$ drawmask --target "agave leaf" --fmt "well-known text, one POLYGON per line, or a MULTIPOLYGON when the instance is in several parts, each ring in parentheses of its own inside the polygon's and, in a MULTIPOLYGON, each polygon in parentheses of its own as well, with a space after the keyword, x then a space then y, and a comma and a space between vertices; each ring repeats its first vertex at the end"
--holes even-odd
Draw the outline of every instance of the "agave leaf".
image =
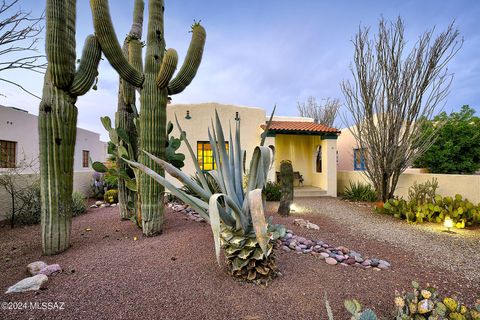
POLYGON ((249 260, 245 260, 237 257, 237 258, 234 259, 232 265, 233 266, 232 270, 235 271, 239 270, 244 267, 249 263, 249 260))
POLYGON ((253 190, 258 188, 263 189, 268 173, 270 162, 270 152, 268 147, 257 146, 254 151, 251 162, 249 175, 248 182, 247 193, 253 190))
MULTIPOLYGON (((228 194, 223 178, 222 169, 223 171, 220 160, 219 155, 215 146, 216 146, 216 137, 214 128, 212 127, 212 132, 210 132, 210 127, 208 130, 208 135, 210 143, 210 144, 212 148, 213 157, 217 166, 217 177, 216 181, 220 187, 222 191, 222 193, 228 194)), ((213 126, 213 122, 212 125, 213 126)))
POLYGON ((357 306, 353 300, 345 300, 344 303, 344 305, 348 312, 349 312, 353 315, 354 315, 360 311, 360 310, 357 309, 357 306))
MULTIPOLYGON (((232 151, 231 156, 234 160, 234 167, 235 185, 235 189, 238 197, 240 201, 244 201, 243 179, 243 170, 244 172, 242 157, 242 153, 240 139, 240 125, 238 120, 236 123, 236 128, 234 146, 234 154, 232 151)), ((233 140, 231 138, 231 144, 233 144, 233 140)))
POLYGON ((251 259, 260 260, 262 260, 264 257, 264 255, 261 249, 259 248, 257 248, 252 256, 251 259))
POLYGON ((329 320, 334 320, 333 313, 327 297, 327 293, 325 291, 325 306, 327 311, 328 319, 329 320))
POLYGON ((248 238, 244 245, 244 247, 248 247, 251 248, 256 247, 257 243, 258 243, 256 239, 257 238, 248 238))
POLYGON ((243 246, 245 242, 245 237, 235 236, 228 242, 232 245, 238 247, 243 247, 243 246))
POLYGON ((254 249, 249 248, 246 248, 242 249, 238 255, 241 259, 247 259, 254 251, 254 249))
POLYGON ((180 170, 171 164, 153 155, 146 151, 142 150, 149 157, 161 167, 169 174, 185 185, 189 187, 199 196, 207 202, 212 194, 209 188, 205 189, 201 188, 190 176, 188 176, 180 170))
POLYGON ((269 238, 267 234, 267 229, 268 227, 266 222, 263 208, 262 195, 262 189, 256 189, 249 192, 248 199, 250 212, 252 220, 253 228, 255 232, 256 238, 263 253, 267 255, 268 251, 267 245, 268 245, 269 238))
POLYGON ((229 152, 228 154, 229 158, 229 171, 232 182, 234 186, 234 190, 236 194, 239 199, 238 194, 236 187, 235 163, 234 148, 234 144, 233 140, 232 135, 231 123, 229 121, 229 146, 228 144, 229 152))
POLYGON ((224 181, 227 193, 237 204, 239 206, 241 205, 240 201, 235 192, 233 177, 230 174, 229 161, 229 157, 226 150, 225 140, 223 130, 218 114, 217 110, 215 110, 216 132, 217 135, 216 144, 212 145, 212 149, 217 149, 221 161, 216 164, 221 168, 221 173, 224 181))
POLYGON ((222 196, 222 194, 215 194, 210 197, 209 204, 210 223, 214 239, 215 251, 217 261, 219 265, 221 265, 220 260, 220 217, 218 209, 218 201, 217 203, 218 198, 222 196))
POLYGON ((271 114, 269 120, 266 125, 264 132, 263 134, 262 132, 262 137, 261 141, 260 146, 264 146, 268 131, 271 125, 276 108, 276 104, 275 104, 271 114))
POLYGON ((181 191, 166 179, 159 174, 155 172, 155 171, 140 163, 128 160, 123 158, 124 162, 125 161, 133 167, 138 169, 148 175, 167 189, 175 196, 183 201, 187 204, 191 206, 195 211, 208 219, 208 213, 194 201, 191 199, 195 197, 189 197, 185 192, 181 191))
POLYGON ((229 246, 225 248, 225 254, 230 256, 231 255, 232 255, 241 250, 240 248, 236 248, 231 246, 229 246))
POLYGON ((175 113, 175 118, 178 129, 179 127, 180 135, 180 139, 184 141, 186 145, 192 159, 198 176, 202 185, 203 189, 208 190, 209 190, 208 184, 205 176, 198 163, 198 160, 186 136, 186 135, 185 131, 183 131, 180 125, 177 117, 175 113))

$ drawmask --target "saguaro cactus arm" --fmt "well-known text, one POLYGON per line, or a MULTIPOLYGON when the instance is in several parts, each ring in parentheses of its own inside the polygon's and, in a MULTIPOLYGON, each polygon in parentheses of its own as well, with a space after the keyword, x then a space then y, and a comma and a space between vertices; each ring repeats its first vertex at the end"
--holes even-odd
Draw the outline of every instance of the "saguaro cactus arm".
POLYGON ((121 48, 116 36, 109 11, 108 0, 91 0, 90 2, 92 11, 94 28, 97 37, 100 43, 103 52, 112 66, 119 74, 121 78, 130 83, 136 87, 142 87, 144 80, 144 75, 131 65, 124 56, 121 48))
POLYGON ((69 28, 72 12, 69 12, 72 1, 56 0, 47 1, 46 16, 47 21, 46 44, 46 51, 48 63, 48 70, 52 84, 62 89, 67 89, 70 85, 74 76, 75 61, 76 55, 75 50, 75 46, 71 47, 70 43, 71 31, 69 28))
POLYGON ((191 82, 195 76, 202 59, 206 37, 206 32, 204 28, 199 23, 195 23, 192 27, 192 38, 190 44, 184 63, 181 68, 177 75, 171 81, 168 85, 168 92, 170 95, 177 94, 183 91, 191 82))
POLYGON ((158 87, 162 89, 166 87, 173 76, 177 66, 178 60, 178 55, 175 49, 170 48, 166 52, 159 72, 156 79, 156 83, 158 87))
POLYGON ((75 96, 83 95, 90 89, 93 84, 98 73, 98 65, 101 58, 101 48, 99 43, 97 39, 94 35, 89 35, 86 39, 79 67, 75 75, 72 85, 70 89, 70 93, 75 96))

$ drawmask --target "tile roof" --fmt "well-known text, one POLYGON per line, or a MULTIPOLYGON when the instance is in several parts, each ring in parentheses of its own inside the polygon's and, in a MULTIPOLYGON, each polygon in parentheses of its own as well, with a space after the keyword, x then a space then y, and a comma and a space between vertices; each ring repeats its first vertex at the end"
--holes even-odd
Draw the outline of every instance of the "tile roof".
MULTIPOLYGON (((341 133, 341 131, 335 128, 332 128, 324 125, 311 122, 289 121, 272 121, 269 131, 273 132, 278 131, 290 131, 294 132, 317 133, 341 133)), ((262 129, 266 127, 266 125, 262 125, 262 129)))

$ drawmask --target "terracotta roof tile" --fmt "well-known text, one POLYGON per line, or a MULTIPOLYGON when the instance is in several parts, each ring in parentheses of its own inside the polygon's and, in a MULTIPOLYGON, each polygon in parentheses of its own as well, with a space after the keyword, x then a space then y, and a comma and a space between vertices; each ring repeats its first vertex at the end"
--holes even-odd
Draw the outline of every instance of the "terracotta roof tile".
MULTIPOLYGON (((311 122, 289 121, 272 121, 269 131, 291 131, 311 133, 340 133, 341 131, 335 128, 332 128, 324 125, 311 122)), ((262 125, 262 128, 265 128, 265 125, 262 125)))

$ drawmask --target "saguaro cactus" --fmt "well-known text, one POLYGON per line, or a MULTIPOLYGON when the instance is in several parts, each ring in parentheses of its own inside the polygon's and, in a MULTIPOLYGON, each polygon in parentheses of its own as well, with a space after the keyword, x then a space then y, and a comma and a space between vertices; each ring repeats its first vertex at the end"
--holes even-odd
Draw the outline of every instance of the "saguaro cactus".
POLYGON ((278 214, 286 216, 290 214, 290 206, 293 201, 293 185, 294 179, 292 163, 288 159, 281 162, 280 168, 280 172, 281 198, 278 210, 278 214))
MULTIPOLYGON (((135 61, 129 61, 124 55, 116 37, 109 11, 108 0, 90 0, 92 11, 95 31, 105 56, 123 80, 140 89, 140 98, 141 106, 139 122, 140 149, 148 152, 160 158, 165 159, 166 131, 166 107, 169 95, 177 94, 183 91, 193 79, 201 62, 206 35, 205 30, 200 24, 196 23, 192 26, 192 38, 185 61, 177 75, 172 79, 178 60, 177 52, 173 49, 165 50, 164 28, 163 24, 164 0, 149 0, 149 11, 145 66, 142 73, 136 66, 135 61)), ((138 178, 138 198, 142 221, 142 228, 145 235, 150 236, 160 233, 162 229, 164 210, 162 198, 163 187, 141 171, 138 178)), ((153 161, 142 152, 139 153, 139 161, 163 175, 163 170, 153 161)), ((129 56, 141 50, 142 46, 140 41, 129 41, 129 56)))
POLYGON ((43 94, 39 109, 40 164, 41 186, 41 217, 43 253, 49 255, 60 253, 69 247, 72 214, 71 209, 71 199, 73 188, 73 170, 76 135, 77 109, 75 105, 78 96, 85 94, 91 87, 98 74, 97 70, 101 55, 101 48, 97 39, 93 34, 87 37, 78 69, 75 68, 76 58, 75 44, 76 0, 47 0, 46 17, 46 50, 48 66, 44 81, 43 94))

